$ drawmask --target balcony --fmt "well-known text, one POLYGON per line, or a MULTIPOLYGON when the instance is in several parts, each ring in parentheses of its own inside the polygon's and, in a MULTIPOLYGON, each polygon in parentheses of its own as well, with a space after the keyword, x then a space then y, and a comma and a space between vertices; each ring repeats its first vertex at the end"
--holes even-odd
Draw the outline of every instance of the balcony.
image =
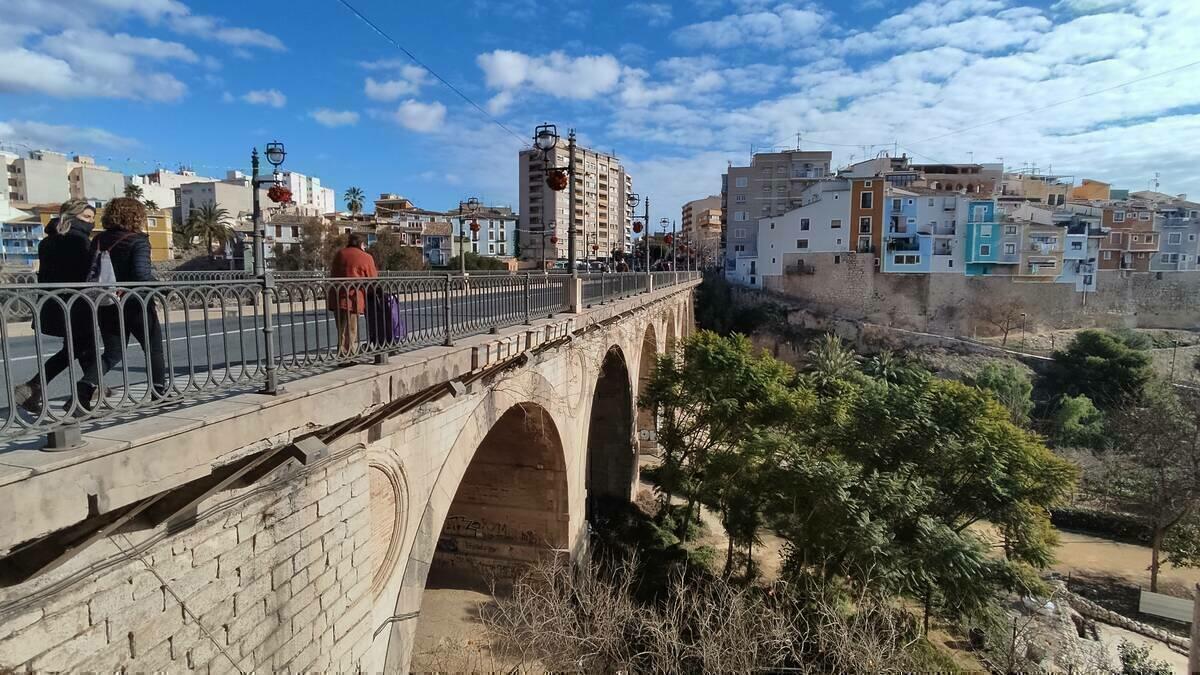
POLYGON ((1061 252, 1061 248, 1056 244, 1042 243, 1038 243, 1030 243, 1026 248, 1027 252, 1042 255, 1052 255, 1057 252, 1061 252))
POLYGON ((1167 216, 1160 219, 1162 227, 1169 228, 1180 228, 1190 226, 1196 222, 1196 220, 1188 217, 1172 216, 1167 216))
POLYGON ((876 251, 874 244, 858 244, 855 248, 855 253, 866 254, 874 254, 876 251))
POLYGON ((953 246, 948 243, 935 242, 933 249, 933 255, 938 256, 948 256, 953 254, 953 246))
POLYGON ((996 262, 1002 264, 1019 264, 1020 260, 1020 256, 1019 253, 999 253, 996 258, 996 262))
POLYGON ((956 234, 956 229, 954 226, 933 224, 917 224, 917 233, 922 235, 945 236, 952 236, 956 234))
POLYGON ((894 239, 887 242, 887 250, 890 252, 912 252, 919 251, 920 247, 917 241, 910 239, 894 239))

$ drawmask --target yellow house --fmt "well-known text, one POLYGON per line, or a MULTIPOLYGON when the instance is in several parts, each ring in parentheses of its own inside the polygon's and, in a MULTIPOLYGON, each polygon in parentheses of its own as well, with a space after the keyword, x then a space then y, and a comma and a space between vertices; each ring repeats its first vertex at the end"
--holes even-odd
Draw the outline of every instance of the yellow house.
MULTIPOLYGON (((151 256, 152 262, 170 261, 173 256, 173 218, 171 209, 147 210, 147 221, 143 229, 149 236, 151 247, 151 256)), ((60 204, 42 204, 32 207, 44 227, 53 219, 59 216, 60 204)), ((93 237, 103 230, 100 225, 103 212, 103 206, 97 210, 95 221, 96 226, 93 230, 93 237)))
POLYGON ((1091 179, 1084 178, 1080 186, 1073 188, 1071 194, 1071 198, 1076 200, 1093 201, 1105 201, 1110 199, 1111 185, 1107 183, 1091 179))

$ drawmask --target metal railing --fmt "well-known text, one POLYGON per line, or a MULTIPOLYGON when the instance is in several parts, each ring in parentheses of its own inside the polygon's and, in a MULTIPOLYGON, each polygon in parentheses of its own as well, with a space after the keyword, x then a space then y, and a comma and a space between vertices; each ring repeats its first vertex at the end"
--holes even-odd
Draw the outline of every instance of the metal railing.
MULTIPOLYGON (((277 392, 281 380, 298 378, 322 368, 372 357, 382 362, 390 354, 432 345, 451 344, 458 338, 495 331, 570 310, 571 275, 534 273, 462 276, 451 274, 346 279, 277 277, 242 279, 222 274, 194 279, 137 283, 56 285, 29 283, 0 283, 0 440, 9 441, 50 433, 52 446, 72 443, 81 422, 128 418, 128 413, 240 391, 277 392)), ((698 272, 579 274, 583 305, 597 304, 664 287, 700 277, 698 272)))

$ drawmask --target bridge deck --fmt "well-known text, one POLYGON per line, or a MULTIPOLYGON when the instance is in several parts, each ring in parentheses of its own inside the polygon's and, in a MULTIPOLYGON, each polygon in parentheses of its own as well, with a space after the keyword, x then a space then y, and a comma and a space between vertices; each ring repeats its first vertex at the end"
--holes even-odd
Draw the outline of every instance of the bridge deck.
POLYGON ((497 334, 464 337, 451 347, 427 347, 392 357, 389 363, 378 365, 365 364, 318 373, 288 382, 285 391, 276 395, 228 391, 210 401, 162 409, 151 416, 107 420, 84 428, 85 447, 70 452, 48 453, 38 450, 36 441, 12 443, 0 455, 0 518, 0 556, 19 544, 205 476, 216 468, 263 449, 286 443, 313 430, 330 425, 431 387, 459 379, 674 294, 690 291, 697 283, 692 281, 552 318, 499 330, 497 334))

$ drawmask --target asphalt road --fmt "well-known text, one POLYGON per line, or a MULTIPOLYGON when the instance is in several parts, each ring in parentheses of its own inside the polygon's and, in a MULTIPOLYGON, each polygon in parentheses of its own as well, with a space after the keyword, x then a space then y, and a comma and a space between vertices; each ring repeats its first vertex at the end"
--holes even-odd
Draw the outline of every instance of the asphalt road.
MULTIPOLYGON (((215 317, 187 322, 179 321, 163 326, 163 335, 169 346, 164 356, 176 387, 185 392, 226 380, 253 377, 265 355, 263 334, 248 315, 240 324, 235 314, 226 311, 227 320, 215 317)), ((284 371, 302 366, 319 366, 317 358, 332 364, 337 343, 337 326, 332 314, 322 305, 275 316, 276 340, 284 371)), ((451 297, 451 323, 456 336, 487 332, 493 324, 511 325, 524 320, 524 292, 518 289, 451 297)), ((10 388, 35 376, 42 361, 61 349, 63 339, 42 336, 40 357, 34 336, 9 338, 4 368, 0 371, 0 410, 9 408, 10 388)), ((441 343, 445 337, 444 299, 435 295, 399 304, 407 333, 400 350, 441 343)), ((105 385, 111 388, 129 387, 139 397, 147 379, 147 359, 139 344, 132 338, 126 348, 124 361, 106 375, 105 385)), ((47 391, 51 406, 62 406, 82 372, 76 362, 74 372, 66 371, 48 385, 47 391)), ((534 318, 546 315, 559 294, 548 290, 534 295, 532 302, 534 318)), ((359 339, 366 342, 367 330, 365 317, 360 316, 359 339)))

